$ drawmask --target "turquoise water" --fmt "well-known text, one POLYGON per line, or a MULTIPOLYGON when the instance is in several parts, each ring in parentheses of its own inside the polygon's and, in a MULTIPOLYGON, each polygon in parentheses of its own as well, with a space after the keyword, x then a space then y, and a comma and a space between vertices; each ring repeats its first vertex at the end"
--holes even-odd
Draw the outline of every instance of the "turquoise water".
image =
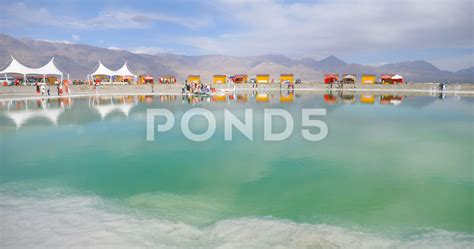
MULTIPOLYGON (((1 247, 132 246, 140 247, 221 248, 264 248, 278 246, 293 248, 466 248, 474 246, 473 223, 473 189, 474 98, 446 97, 355 96, 347 93, 342 95, 297 95, 282 100, 278 94, 271 95, 268 102, 257 102, 254 95, 230 96, 225 99, 199 98, 190 99, 180 96, 124 96, 0 102, 1 168, 0 193, 1 247), (181 132, 179 122, 183 113, 193 107, 207 108, 215 114, 217 121, 216 134, 206 142, 188 141, 181 132), (263 125, 262 116, 264 108, 282 108, 289 111, 295 119, 295 131, 289 139, 281 142, 263 141, 263 125), (303 108, 326 108, 327 115, 319 118, 329 126, 329 134, 322 142, 305 141, 301 135, 301 112, 303 108), (225 107, 242 120, 244 108, 252 108, 254 113, 254 138, 251 142, 242 134, 235 132, 233 141, 224 141, 223 113, 225 107), (170 132, 156 134, 156 141, 146 141, 146 108, 168 108, 176 115, 176 124, 170 132)), ((196 117, 191 123, 192 131, 204 131, 206 122, 196 117)), ((275 120, 274 131, 281 129, 281 121, 275 120)))

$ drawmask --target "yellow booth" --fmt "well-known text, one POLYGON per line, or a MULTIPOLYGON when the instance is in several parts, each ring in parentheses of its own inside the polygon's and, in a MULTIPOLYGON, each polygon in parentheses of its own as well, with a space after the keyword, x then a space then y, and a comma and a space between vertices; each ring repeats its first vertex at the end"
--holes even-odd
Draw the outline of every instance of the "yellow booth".
POLYGON ((376 76, 372 74, 363 74, 361 79, 361 83, 364 84, 375 84, 376 80, 376 76))
POLYGON ((226 82, 226 75, 214 75, 213 78, 213 84, 225 84, 226 82))
POLYGON ((201 83, 201 80, 200 75, 189 75, 187 79, 187 82, 190 83, 201 83))
POLYGON ((289 81, 291 85, 292 84, 294 83, 294 75, 292 74, 280 74, 280 83, 286 83, 284 82, 289 81))
POLYGON ((257 74, 256 77, 256 82, 259 83, 270 83, 270 75, 268 74, 257 74))

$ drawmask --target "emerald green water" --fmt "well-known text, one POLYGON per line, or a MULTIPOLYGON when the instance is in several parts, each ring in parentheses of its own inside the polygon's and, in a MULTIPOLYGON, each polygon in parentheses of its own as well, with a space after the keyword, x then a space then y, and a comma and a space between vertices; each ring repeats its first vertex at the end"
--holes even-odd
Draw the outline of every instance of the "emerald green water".
MULTIPOLYGON (((267 103, 258 103, 250 95, 247 102, 228 99, 224 102, 214 102, 209 99, 195 100, 193 105, 180 96, 146 98, 142 96, 86 98, 55 100, 2 102, 0 119, 1 151, 0 212, 3 247, 42 245, 57 247, 64 246, 68 238, 84 238, 81 245, 116 245, 206 248, 222 246, 259 248, 279 245, 298 248, 335 248, 432 247, 465 248, 473 245, 473 154, 474 133, 473 98, 405 97, 399 105, 382 105, 376 95, 374 104, 363 104, 359 95, 350 103, 327 104, 322 95, 296 95, 292 103, 280 103, 277 94, 267 103), (194 106, 211 110, 217 118, 217 131, 207 142, 191 142, 182 135, 179 125, 183 113, 194 106), (295 125, 294 135, 284 142, 263 142, 262 108, 284 108, 294 116, 295 125), (250 141, 237 131, 233 141, 223 141, 223 111, 225 107, 242 119, 244 107, 254 110, 254 140, 250 141), (327 108, 327 115, 319 118, 329 126, 329 135, 321 142, 305 141, 301 135, 301 112, 303 108, 327 108), (176 126, 169 132, 156 134, 155 142, 146 141, 146 108, 169 108, 176 116, 176 126), (26 112, 35 114, 19 123, 12 114, 26 112), (37 114, 50 112, 60 110, 56 121, 37 114), (100 115, 100 106, 114 106, 107 113, 100 115), (46 235, 65 239, 58 241, 44 241, 46 235)), ((203 131, 205 122, 197 117, 191 124, 193 131, 203 131)), ((281 129, 276 119, 275 130, 281 129)))

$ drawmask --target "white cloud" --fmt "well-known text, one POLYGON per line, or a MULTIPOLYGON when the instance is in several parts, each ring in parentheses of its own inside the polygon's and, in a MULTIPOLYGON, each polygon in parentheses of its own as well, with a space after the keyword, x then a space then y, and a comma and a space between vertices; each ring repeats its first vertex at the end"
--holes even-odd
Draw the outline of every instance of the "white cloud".
POLYGON ((72 36, 73 40, 78 41, 80 40, 80 36, 75 34, 72 34, 72 36))
POLYGON ((39 41, 53 43, 69 44, 73 44, 73 42, 66 40, 56 40, 40 39, 35 39, 33 40, 39 41))
POLYGON ((126 51, 133 53, 140 54, 148 54, 152 55, 160 53, 169 53, 173 52, 172 50, 164 48, 156 47, 144 47, 146 46, 141 47, 127 48, 129 49, 112 46, 111 47, 107 47, 107 49, 111 50, 126 51))
POLYGON ((129 52, 140 54, 148 54, 152 55, 162 53, 171 53, 174 51, 171 49, 156 47, 136 47, 134 48, 128 49, 129 52))
POLYGON ((463 69, 470 68, 468 67, 473 67, 474 59, 474 54, 468 54, 464 55, 455 57, 442 58, 431 60, 429 62, 442 69, 452 71, 457 71, 463 69))
POLYGON ((118 51, 122 50, 126 50, 125 49, 117 47, 109 47, 106 49, 113 50, 120 50, 118 51))
MULTIPOLYGON (((112 9, 100 12, 97 16, 87 19, 53 14, 46 8, 33 8, 21 2, 17 2, 6 6, 2 12, 6 13, 8 17, 13 17, 14 22, 18 24, 18 20, 28 23, 37 23, 39 19, 42 25, 52 26, 84 30, 93 29, 143 29, 151 27, 155 22, 164 22, 171 23, 194 29, 207 26, 212 23, 210 18, 193 18, 183 17, 157 12, 146 12, 127 9, 119 9, 121 10, 112 9)), ((6 22, 11 18, 4 18, 3 21, 6 22)))
POLYGON ((361 1, 341 0, 298 3, 287 3, 275 0, 258 1, 218 0, 212 3, 223 11, 227 10, 227 20, 233 21, 242 27, 216 36, 184 37, 179 42, 199 49, 204 53, 221 53, 233 55, 249 55, 273 53, 288 55, 294 57, 318 57, 330 54, 340 55, 349 52, 389 51, 393 49, 441 48, 472 47, 472 0, 459 0, 455 1, 441 0, 428 1, 424 0, 367 0, 361 1))

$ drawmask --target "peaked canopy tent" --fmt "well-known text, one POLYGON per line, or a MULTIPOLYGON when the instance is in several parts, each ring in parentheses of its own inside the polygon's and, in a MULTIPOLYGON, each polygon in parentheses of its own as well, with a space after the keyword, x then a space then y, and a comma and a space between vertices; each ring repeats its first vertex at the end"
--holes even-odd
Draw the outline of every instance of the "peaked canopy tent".
POLYGON ((403 76, 397 74, 395 75, 391 78, 394 83, 403 83, 404 79, 403 76))
POLYGON ((93 73, 89 74, 87 78, 91 80, 92 81, 94 76, 105 76, 109 77, 110 84, 111 82, 112 84, 113 76, 121 76, 122 78, 122 82, 124 82, 125 77, 133 77, 133 82, 137 82, 136 81, 137 76, 130 71, 126 61, 124 64, 120 69, 116 70, 115 71, 108 68, 104 65, 103 65, 101 61, 98 61, 98 64, 96 68, 93 73))
POLYGON ((12 60, 10 64, 4 69, 0 73, 5 75, 6 78, 8 74, 16 74, 23 75, 25 83, 27 79, 26 76, 29 75, 43 75, 43 81, 45 82, 47 75, 55 75, 60 76, 62 82, 64 74, 57 67, 54 62, 54 56, 48 63, 41 67, 37 68, 33 68, 25 66, 19 62, 11 55, 12 60))
POLYGON ((343 74, 342 83, 344 83, 355 84, 356 80, 356 78, 355 74, 343 74))

